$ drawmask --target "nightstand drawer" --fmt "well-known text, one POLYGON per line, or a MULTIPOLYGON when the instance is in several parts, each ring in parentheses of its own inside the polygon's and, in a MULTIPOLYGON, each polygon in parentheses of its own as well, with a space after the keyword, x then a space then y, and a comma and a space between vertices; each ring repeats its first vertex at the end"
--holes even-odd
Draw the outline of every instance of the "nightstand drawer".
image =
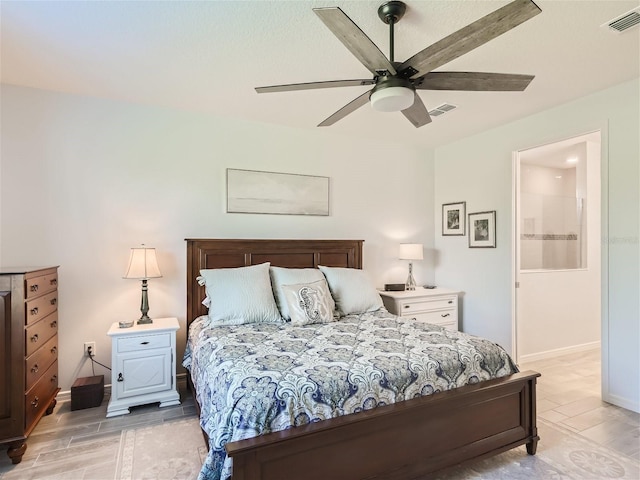
POLYGON ((416 321, 439 325, 454 330, 458 330, 458 325, 457 310, 453 308, 443 310, 421 313, 414 315, 416 321))
POLYGON ((143 335, 120 338, 117 339, 117 353, 132 352, 137 352, 159 348, 164 348, 171 347, 171 333, 162 333, 164 334, 150 335, 143 335))
POLYGON ((399 314, 403 316, 409 315, 415 312, 422 312, 440 309, 450 308, 457 305, 457 296, 452 296, 448 297, 444 297, 432 299, 425 299, 405 301, 401 301, 401 309, 399 314))

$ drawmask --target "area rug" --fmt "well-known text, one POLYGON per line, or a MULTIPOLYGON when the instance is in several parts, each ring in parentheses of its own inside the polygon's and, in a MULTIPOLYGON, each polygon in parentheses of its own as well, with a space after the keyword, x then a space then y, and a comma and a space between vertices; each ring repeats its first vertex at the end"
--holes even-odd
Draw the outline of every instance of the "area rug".
POLYGON ((523 480, 527 479, 562 480, 640 479, 640 462, 616 452, 562 427, 539 418, 537 422, 540 439, 536 455, 528 455, 524 446, 503 453, 494 457, 450 470, 438 476, 437 480, 523 480))
POLYGON ((116 480, 191 480, 196 479, 208 452, 207 451, 197 418, 192 418, 126 430, 122 432, 116 470, 116 480))
MULTIPOLYGON (((533 479, 560 480, 640 479, 640 462, 615 452, 556 424, 538 418, 538 428, 541 439, 535 456, 528 455, 524 446, 503 453, 497 456, 449 470, 436 476, 436 480, 529 480, 533 479)), ((191 480, 197 477, 207 452, 197 419, 193 418, 122 431, 116 474, 116 480, 191 480)))

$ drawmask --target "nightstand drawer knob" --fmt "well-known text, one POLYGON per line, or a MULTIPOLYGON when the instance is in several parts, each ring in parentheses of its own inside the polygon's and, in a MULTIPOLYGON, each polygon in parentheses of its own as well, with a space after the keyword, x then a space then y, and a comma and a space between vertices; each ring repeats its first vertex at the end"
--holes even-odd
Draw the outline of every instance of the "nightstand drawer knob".
POLYGON ((150 343, 147 341, 142 342, 140 344, 142 345, 146 345, 150 343))
POLYGON ((446 318, 444 317, 449 317, 450 315, 450 313, 445 313, 447 314, 441 314, 441 317, 446 318))
POLYGON ((117 380, 118 382, 122 382, 124 381, 122 373, 119 373, 118 376, 117 380))
POLYGON ((451 304, 453 303, 453 300, 449 300, 448 303, 451 304))
POLYGON ((410 305, 405 305, 404 308, 406 309, 410 308, 410 305))

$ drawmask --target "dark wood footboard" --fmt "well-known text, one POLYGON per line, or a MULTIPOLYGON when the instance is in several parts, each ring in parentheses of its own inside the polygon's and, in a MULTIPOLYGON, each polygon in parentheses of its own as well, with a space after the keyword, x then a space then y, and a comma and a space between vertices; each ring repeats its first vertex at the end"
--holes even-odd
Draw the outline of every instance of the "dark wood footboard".
POLYGON ((534 454, 539 439, 536 426, 535 389, 538 372, 528 371, 502 378, 410 400, 364 412, 226 444, 227 454, 233 458, 233 480, 279 480, 283 479, 326 480, 351 480, 360 479, 399 480, 423 478, 442 469, 497 454, 526 443, 528 453, 534 454))

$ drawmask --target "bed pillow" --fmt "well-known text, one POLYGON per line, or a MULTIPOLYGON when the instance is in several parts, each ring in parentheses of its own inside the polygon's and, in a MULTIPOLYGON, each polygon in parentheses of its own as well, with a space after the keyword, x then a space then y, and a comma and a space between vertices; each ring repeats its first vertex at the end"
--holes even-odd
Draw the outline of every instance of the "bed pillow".
POLYGON ((379 310, 383 305, 382 300, 373 283, 366 272, 360 269, 318 266, 319 268, 326 277, 329 287, 335 301, 337 309, 342 316, 355 313, 361 313, 379 310))
POLYGON ((327 323, 335 321, 333 314, 334 303, 326 281, 323 277, 322 279, 311 283, 291 285, 282 285, 281 289, 284 295, 290 316, 292 325, 303 325, 319 323, 327 323))
MULTIPOLYGON (((326 281, 324 275, 318 269, 312 268, 294 268, 270 267, 270 273, 273 292, 282 318, 287 322, 291 317, 282 287, 284 285, 294 285, 310 283, 320 280, 326 281)), ((331 308, 332 312, 335 308, 333 299, 330 296, 331 308)))
POLYGON ((269 274, 269 262, 253 266, 236 268, 204 269, 199 271, 204 280, 206 293, 210 300, 209 312, 208 314, 212 325, 237 325, 249 323, 272 323, 283 322, 274 299, 269 274))

